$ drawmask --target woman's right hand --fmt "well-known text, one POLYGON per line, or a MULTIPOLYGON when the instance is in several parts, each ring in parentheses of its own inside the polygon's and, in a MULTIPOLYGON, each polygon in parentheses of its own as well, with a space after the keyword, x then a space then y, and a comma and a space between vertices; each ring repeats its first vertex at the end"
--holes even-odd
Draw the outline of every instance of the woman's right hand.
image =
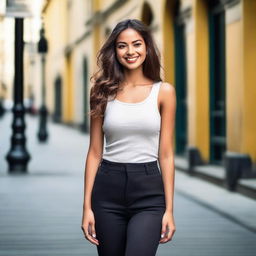
POLYGON ((95 224, 94 214, 92 210, 90 209, 86 210, 84 210, 83 215, 82 224, 81 228, 83 231, 85 238, 92 243, 96 245, 99 245, 99 241, 96 239, 95 224))

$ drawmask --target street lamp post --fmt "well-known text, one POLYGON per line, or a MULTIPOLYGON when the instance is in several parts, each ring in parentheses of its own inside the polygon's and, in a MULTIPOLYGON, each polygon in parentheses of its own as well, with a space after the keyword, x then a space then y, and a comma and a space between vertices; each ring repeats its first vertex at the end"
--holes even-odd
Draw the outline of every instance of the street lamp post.
POLYGON ((30 156, 26 149, 25 143, 26 145, 25 129, 26 127, 24 117, 23 93, 23 50, 24 46, 23 37, 23 18, 15 18, 15 63, 14 86, 14 105, 12 110, 13 114, 13 118, 12 127, 13 133, 11 139, 11 148, 6 157, 9 164, 9 172, 14 173, 19 173, 27 172, 27 164, 30 159, 30 156))
POLYGON ((48 43, 45 37, 45 31, 43 26, 40 31, 40 39, 38 45, 38 51, 41 55, 42 78, 42 104, 39 111, 40 116, 39 125, 38 138, 40 142, 44 142, 46 141, 48 137, 47 126, 47 117, 48 113, 45 102, 46 91, 45 84, 45 57, 48 50, 48 43))

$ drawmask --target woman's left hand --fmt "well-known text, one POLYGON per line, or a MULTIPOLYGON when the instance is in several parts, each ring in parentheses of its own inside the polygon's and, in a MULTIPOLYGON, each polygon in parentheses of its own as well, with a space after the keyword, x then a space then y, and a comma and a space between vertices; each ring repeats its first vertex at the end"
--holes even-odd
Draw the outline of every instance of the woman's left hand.
POLYGON ((171 240, 176 230, 173 214, 170 212, 168 212, 166 211, 163 216, 162 220, 162 224, 161 239, 159 242, 160 243, 165 243, 171 240))

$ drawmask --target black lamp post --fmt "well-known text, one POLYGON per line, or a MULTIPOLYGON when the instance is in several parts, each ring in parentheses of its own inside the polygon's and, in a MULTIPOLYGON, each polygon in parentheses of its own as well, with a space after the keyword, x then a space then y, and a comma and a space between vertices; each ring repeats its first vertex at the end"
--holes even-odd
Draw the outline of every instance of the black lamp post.
POLYGON ((45 31, 43 26, 40 31, 40 39, 38 45, 38 51, 41 55, 42 77, 42 104, 39 111, 40 117, 39 123, 39 127, 38 138, 40 142, 44 142, 47 140, 48 136, 47 129, 46 124, 47 126, 47 117, 48 113, 45 102, 45 96, 46 92, 45 83, 45 57, 48 50, 48 43, 45 37, 45 31))
POLYGON ((15 63, 14 86, 14 105, 12 110, 13 114, 13 118, 12 127, 13 133, 11 139, 11 148, 6 157, 9 164, 9 173, 22 173, 27 172, 27 164, 30 159, 30 156, 26 149, 25 143, 26 145, 25 129, 26 127, 24 117, 23 93, 23 50, 24 46, 23 37, 23 18, 15 18, 15 63))

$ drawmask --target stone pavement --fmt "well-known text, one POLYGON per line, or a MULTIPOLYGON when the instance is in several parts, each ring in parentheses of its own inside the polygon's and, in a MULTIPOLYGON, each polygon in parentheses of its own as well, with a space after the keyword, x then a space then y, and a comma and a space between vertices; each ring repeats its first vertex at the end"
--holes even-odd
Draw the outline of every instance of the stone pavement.
MULTIPOLYGON (((7 171, 7 163, 4 158, 10 147, 11 123, 11 117, 8 113, 0 122, 0 256, 53 256, 57 255, 68 256, 97 256, 96 247, 84 238, 80 227, 82 215, 83 185, 84 166, 89 140, 88 136, 70 127, 49 123, 49 130, 50 134, 48 144, 39 144, 36 137, 38 126, 37 117, 26 116, 27 126, 27 148, 32 157, 28 167, 28 173, 24 175, 9 175, 7 171)), ((176 169, 174 207, 175 222, 177 230, 171 242, 160 244, 156 256, 250 256, 255 255, 256 248, 255 217, 255 201, 236 193, 229 192, 221 188, 194 177, 190 177, 176 169)))

